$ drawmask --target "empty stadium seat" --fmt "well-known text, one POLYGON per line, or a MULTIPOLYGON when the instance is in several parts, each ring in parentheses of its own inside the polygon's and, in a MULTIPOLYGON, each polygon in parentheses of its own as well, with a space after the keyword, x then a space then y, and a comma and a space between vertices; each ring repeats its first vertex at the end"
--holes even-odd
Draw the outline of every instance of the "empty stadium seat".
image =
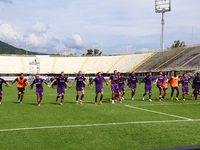
POLYGON ((106 56, 84 57, 60 57, 38 56, 31 56, 25 57, 13 55, 9 56, 0 56, 0 74, 17 74, 22 72, 32 74, 38 73, 45 74, 54 73, 58 74, 62 71, 72 74, 77 73, 80 69, 86 74, 96 73, 100 71, 104 73, 111 73, 115 70, 127 73, 133 70, 136 72, 157 71, 161 70, 165 71, 176 70, 180 70, 199 69, 200 61, 200 46, 195 47, 187 48, 181 48, 173 49, 166 51, 154 53, 132 54, 127 55, 111 56, 106 56))

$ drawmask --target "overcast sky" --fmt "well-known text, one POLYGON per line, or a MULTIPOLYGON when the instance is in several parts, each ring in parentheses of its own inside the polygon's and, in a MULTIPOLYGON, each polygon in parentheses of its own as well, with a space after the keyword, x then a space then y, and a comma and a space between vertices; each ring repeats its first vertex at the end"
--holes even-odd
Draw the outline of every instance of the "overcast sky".
MULTIPOLYGON (((66 54, 75 53, 80 54, 85 53, 87 49, 92 48, 101 49, 101 42, 102 44, 102 49, 104 54, 115 53, 125 53, 128 44, 129 52, 144 51, 159 49, 160 47, 161 23, 161 14, 155 13, 155 0, 81 0, 0 0, 0 40, 7 42, 15 46, 37 52, 54 53, 62 53, 66 54)), ((194 26, 194 44, 200 43, 200 0, 172 0, 172 11, 165 14, 165 48, 170 47, 174 40, 178 40, 185 41, 187 45, 191 45, 192 41, 192 26, 194 26)))

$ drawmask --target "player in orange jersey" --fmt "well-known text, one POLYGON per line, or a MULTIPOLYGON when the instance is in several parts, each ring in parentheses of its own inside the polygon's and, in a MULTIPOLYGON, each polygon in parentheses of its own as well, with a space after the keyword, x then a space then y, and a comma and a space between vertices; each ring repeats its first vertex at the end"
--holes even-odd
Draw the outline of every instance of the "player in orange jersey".
POLYGON ((30 87, 29 82, 28 82, 26 78, 25 78, 23 73, 21 73, 19 77, 14 80, 11 84, 11 85, 15 83, 17 81, 18 96, 18 103, 19 101, 22 105, 23 95, 24 97, 25 88, 27 85, 27 83, 30 89, 30 87))
POLYGON ((164 92, 162 98, 163 102, 165 99, 165 97, 167 93, 169 83, 168 82, 167 74, 165 74, 164 77, 163 86, 163 90, 164 92))
POLYGON ((180 100, 178 99, 179 93, 179 84, 180 80, 177 74, 177 72, 174 72, 174 74, 171 78, 169 82, 172 88, 171 96, 171 100, 173 100, 173 94, 175 89, 177 91, 176 98, 174 98, 178 101, 180 100))

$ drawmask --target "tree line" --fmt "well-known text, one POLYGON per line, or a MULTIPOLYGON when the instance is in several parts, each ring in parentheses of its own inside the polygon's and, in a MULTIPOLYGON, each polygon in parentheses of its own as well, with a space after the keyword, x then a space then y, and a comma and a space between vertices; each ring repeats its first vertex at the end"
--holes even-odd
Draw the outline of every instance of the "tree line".
POLYGON ((88 49, 86 54, 82 54, 82 56, 101 56, 102 54, 102 52, 100 50, 96 49, 92 50, 94 49, 88 49))

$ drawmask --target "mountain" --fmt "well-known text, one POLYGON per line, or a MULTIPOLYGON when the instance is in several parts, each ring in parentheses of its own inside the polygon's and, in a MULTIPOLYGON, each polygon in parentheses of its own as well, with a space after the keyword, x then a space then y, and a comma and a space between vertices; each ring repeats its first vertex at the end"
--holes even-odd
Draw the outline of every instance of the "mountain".
POLYGON ((7 43, 0 41, 0 54, 16 54, 21 55, 25 54, 32 55, 46 55, 48 54, 34 52, 28 51, 23 49, 17 48, 7 43))

